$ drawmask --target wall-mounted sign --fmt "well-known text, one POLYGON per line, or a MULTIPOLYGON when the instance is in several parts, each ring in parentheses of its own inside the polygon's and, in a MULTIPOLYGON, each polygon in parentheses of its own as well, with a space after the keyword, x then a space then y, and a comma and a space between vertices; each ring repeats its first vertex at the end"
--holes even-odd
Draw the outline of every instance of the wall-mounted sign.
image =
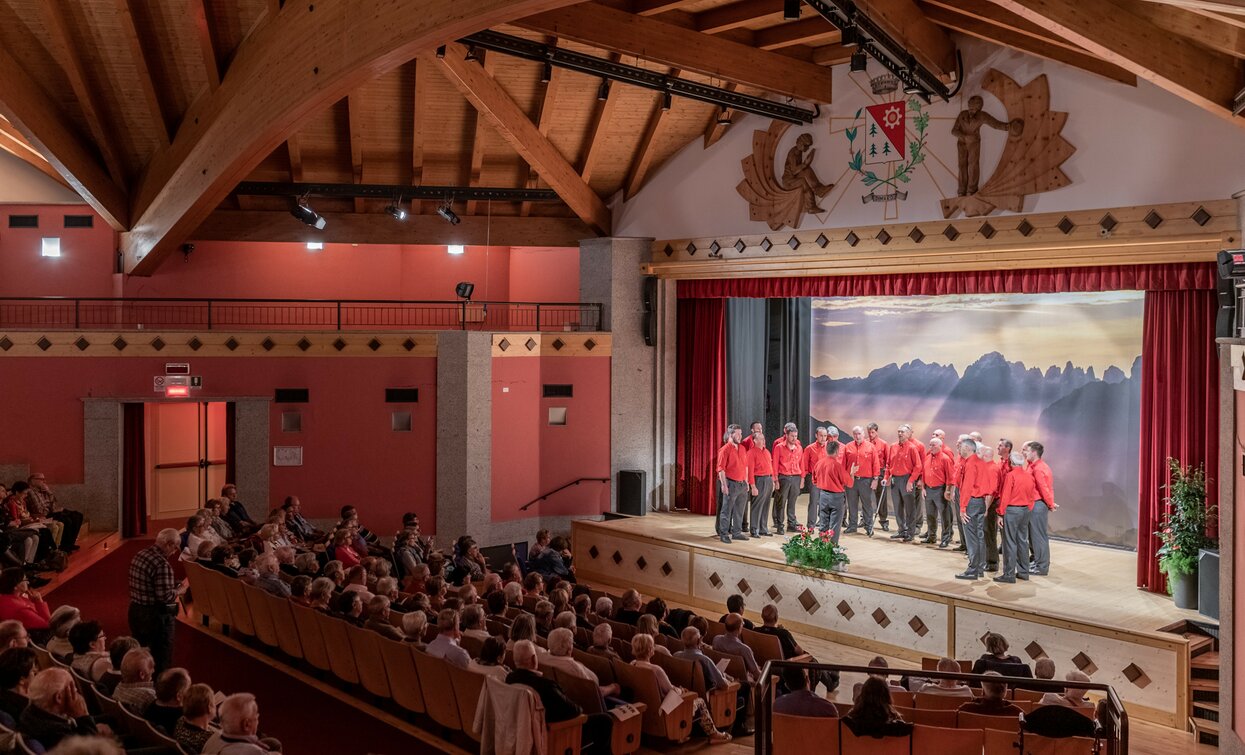
POLYGON ((273 465, 278 467, 295 466, 303 466, 303 447, 299 446, 273 446, 273 465))

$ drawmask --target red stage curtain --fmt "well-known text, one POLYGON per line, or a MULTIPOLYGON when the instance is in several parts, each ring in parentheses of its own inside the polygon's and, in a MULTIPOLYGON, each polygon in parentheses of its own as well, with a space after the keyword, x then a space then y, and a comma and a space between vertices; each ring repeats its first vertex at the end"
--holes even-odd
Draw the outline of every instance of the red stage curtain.
MULTIPOLYGON (((1217 470, 1219 406, 1218 395, 1218 361, 1215 342, 1216 293, 1212 290, 1180 291, 1147 291, 1145 302, 1141 406, 1137 586, 1156 592, 1166 592, 1166 583, 1154 554, 1159 544, 1154 534, 1165 509, 1166 485, 1169 480, 1168 457, 1175 458, 1185 465, 1202 464, 1210 474, 1217 470)), ((1207 505, 1216 504, 1217 486, 1208 480, 1207 505)))
POLYGON ((678 301, 677 416, 677 471, 676 506, 698 513, 713 515, 716 511, 715 489, 713 481, 716 450, 726 424, 725 345, 725 302, 722 298, 678 301))
POLYGON ((125 403, 123 407, 122 507, 122 535, 127 538, 147 534, 144 408, 143 403, 125 403))
POLYGON ((1118 290, 1179 290, 1215 288, 1215 266, 1209 263, 1202 263, 1083 267, 1027 270, 915 273, 893 275, 694 280, 679 281, 678 298, 783 298, 851 296, 885 296, 1008 293, 1041 293, 1118 290))

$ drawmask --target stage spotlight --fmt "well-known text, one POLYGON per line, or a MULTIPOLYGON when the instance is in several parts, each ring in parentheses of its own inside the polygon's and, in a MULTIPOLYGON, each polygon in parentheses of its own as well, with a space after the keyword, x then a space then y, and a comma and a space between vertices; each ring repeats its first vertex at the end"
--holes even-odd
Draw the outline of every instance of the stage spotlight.
POLYGON ((401 206, 399 202, 395 202, 385 208, 385 212, 398 221, 405 221, 408 216, 407 210, 401 206))
POLYGON ((465 61, 476 61, 480 58, 477 53, 475 45, 468 45, 467 51, 464 58, 465 61))
POLYGON ((465 300, 470 300, 474 290, 474 283, 464 281, 457 284, 455 291, 458 297, 465 300))
POLYGON ((663 92, 662 109, 663 111, 667 111, 671 109, 672 105, 672 94, 669 92, 663 92))
POLYGON ((917 84, 906 84, 903 90, 906 95, 923 95, 926 91, 923 87, 917 84))
POLYGON ((867 68, 867 55, 862 51, 857 51, 852 54, 850 60, 850 73, 856 73, 866 72, 867 68))
POLYGON ((326 220, 303 202, 303 200, 299 200, 291 211, 291 214, 307 225, 315 228, 322 231, 326 226, 326 220))
POLYGON ((550 62, 546 61, 542 67, 542 73, 540 81, 543 84, 548 84, 552 77, 553 66, 550 62))
POLYGON ((719 114, 716 120, 717 125, 722 126, 728 126, 732 124, 732 121, 730 112, 726 110, 722 110, 719 114))
POLYGON ((598 101, 603 101, 607 100, 610 92, 610 82, 606 79, 602 79, 598 88, 597 97, 598 101))
POLYGON ((800 16, 801 4, 800 0, 784 0, 783 9, 783 20, 799 20, 800 16))
POLYGON ((437 209, 437 214, 452 225, 458 225, 461 221, 460 219, 452 209, 451 203, 447 202, 437 209))
POLYGON ((841 45, 845 47, 853 47, 859 45, 859 33, 856 27, 852 26, 845 26, 841 31, 841 45))
POLYGON ((446 45, 441 45, 436 48, 436 57, 439 59, 444 59, 446 51, 446 45))

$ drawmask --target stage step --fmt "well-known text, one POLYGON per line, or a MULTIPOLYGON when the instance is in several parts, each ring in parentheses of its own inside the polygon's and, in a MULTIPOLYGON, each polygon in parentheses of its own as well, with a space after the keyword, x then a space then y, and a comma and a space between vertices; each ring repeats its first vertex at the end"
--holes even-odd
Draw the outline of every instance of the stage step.
POLYGON ((1218 670, 1220 662, 1219 652, 1216 649, 1211 651, 1195 655, 1191 658, 1191 667, 1193 668, 1218 670))
POLYGON ((1211 691, 1218 692, 1220 688, 1220 679, 1190 678, 1190 690, 1195 691, 1211 691))
POLYGON ((1201 744, 1206 744, 1217 745, 1219 740, 1219 726, 1217 722, 1207 720, 1198 718, 1190 718, 1189 722, 1195 734, 1195 740, 1201 744))
POLYGON ((1204 716, 1200 718, 1207 718, 1210 720, 1216 720, 1220 709, 1219 701, 1194 701, 1193 704, 1195 715, 1200 711, 1210 715, 1204 716))

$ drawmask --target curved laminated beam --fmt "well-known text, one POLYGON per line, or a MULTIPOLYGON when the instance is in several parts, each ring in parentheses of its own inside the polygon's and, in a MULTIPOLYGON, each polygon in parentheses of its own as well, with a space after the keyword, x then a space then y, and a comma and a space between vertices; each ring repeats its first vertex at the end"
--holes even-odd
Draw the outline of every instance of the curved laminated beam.
POLYGON ((231 190, 305 121, 368 81, 445 42, 515 19, 575 4, 579 0, 319 0, 315 4, 291 4, 248 37, 239 48, 221 84, 189 113, 173 144, 150 164, 136 195, 135 222, 122 241, 126 272, 147 276, 210 215, 231 190))

